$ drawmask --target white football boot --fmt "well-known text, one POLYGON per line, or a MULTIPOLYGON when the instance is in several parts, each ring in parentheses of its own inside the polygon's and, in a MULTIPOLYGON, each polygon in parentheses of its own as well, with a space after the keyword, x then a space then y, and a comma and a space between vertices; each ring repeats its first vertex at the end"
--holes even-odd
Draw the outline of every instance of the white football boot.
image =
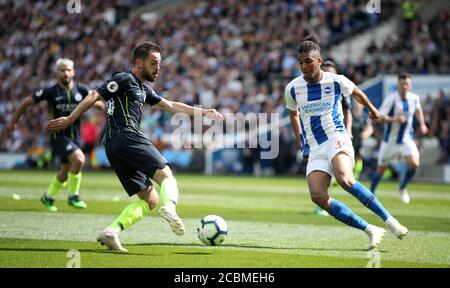
POLYGON ((407 228, 399 223, 398 220, 391 216, 385 221, 385 223, 390 230, 394 236, 401 240, 405 236, 407 235, 409 231, 408 230, 407 228))
POLYGON ((401 196, 401 199, 403 203, 408 204, 410 203, 410 197, 405 187, 404 189, 400 189, 399 192, 401 196))
POLYGON ((107 247, 111 250, 121 252, 128 252, 128 250, 122 247, 118 236, 118 232, 112 229, 108 228, 106 228, 102 232, 101 231, 97 237, 97 241, 101 243, 101 245, 105 245, 107 247))
POLYGON ((381 241, 384 237, 386 232, 384 228, 378 227, 374 225, 369 224, 366 229, 365 231, 366 233, 369 237, 369 250, 377 248, 381 241))
POLYGON ((159 215, 169 223, 172 230, 176 235, 180 236, 184 235, 185 231, 185 228, 183 223, 179 216, 177 214, 175 210, 175 206, 162 206, 159 210, 159 215))

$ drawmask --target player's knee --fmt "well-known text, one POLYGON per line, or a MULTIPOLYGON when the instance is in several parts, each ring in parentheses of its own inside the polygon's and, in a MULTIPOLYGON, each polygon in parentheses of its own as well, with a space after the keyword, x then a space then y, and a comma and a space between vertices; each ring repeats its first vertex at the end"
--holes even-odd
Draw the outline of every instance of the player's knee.
POLYGON ((418 160, 414 160, 409 163, 408 164, 409 168, 413 169, 417 169, 419 167, 420 163, 421 162, 417 159, 418 160))
POLYGON ((85 161, 85 157, 83 153, 77 153, 74 158, 73 156, 71 160, 71 165, 74 167, 82 167, 84 165, 85 161))
POLYGON ((329 196, 327 194, 323 193, 316 193, 311 195, 311 199, 313 202, 321 207, 326 206, 329 196))
POLYGON ((59 171, 57 175, 57 177, 58 181, 62 183, 66 181, 67 181, 68 176, 67 172, 63 172, 59 171))
POLYGON ((340 174, 342 175, 335 175, 336 177, 336 179, 339 185, 346 190, 350 189, 354 183, 355 182, 354 177, 352 177, 348 175, 344 175, 340 174))
POLYGON ((155 180, 160 186, 162 182, 162 181, 168 178, 172 178, 175 179, 170 168, 167 166, 163 169, 157 169, 155 173, 154 172, 153 180, 155 180))
POLYGON ((84 165, 86 158, 84 154, 82 153, 80 153, 77 158, 78 158, 79 163, 80 165, 84 165))

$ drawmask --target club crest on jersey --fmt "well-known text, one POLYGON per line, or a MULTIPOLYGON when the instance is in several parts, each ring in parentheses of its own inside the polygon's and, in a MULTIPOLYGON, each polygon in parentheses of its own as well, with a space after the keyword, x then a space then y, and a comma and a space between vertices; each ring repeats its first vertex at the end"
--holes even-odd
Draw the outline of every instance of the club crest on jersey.
POLYGON ((112 81, 108 83, 107 86, 107 90, 112 93, 116 92, 117 91, 119 87, 118 88, 118 83, 114 81, 112 81))
POLYGON ((77 93, 74 97, 74 99, 78 102, 80 102, 82 99, 82 95, 79 93, 77 93))
POLYGON ((324 90, 324 91, 326 94, 330 94, 332 90, 331 89, 330 87, 326 87, 324 90))
POLYGON ((73 147, 72 144, 68 144, 66 147, 66 151, 70 151, 72 148, 73 147))

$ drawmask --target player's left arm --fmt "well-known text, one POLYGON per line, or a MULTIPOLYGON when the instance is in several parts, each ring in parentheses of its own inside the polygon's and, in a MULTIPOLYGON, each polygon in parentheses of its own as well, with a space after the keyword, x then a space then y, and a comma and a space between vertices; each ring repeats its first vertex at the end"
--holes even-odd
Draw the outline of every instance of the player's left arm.
POLYGON ((191 116, 198 115, 199 114, 214 120, 222 120, 224 119, 223 115, 214 109, 205 109, 198 107, 191 106, 180 102, 176 102, 167 100, 162 98, 156 105, 162 109, 173 114, 178 113, 185 113, 191 116))
POLYGON ((368 97, 362 90, 355 86, 351 95, 353 96, 356 101, 368 109, 370 119, 375 120, 379 119, 380 118, 380 114, 376 107, 371 103, 368 97))
POLYGON ((95 90, 91 90, 91 91, 76 107, 71 113, 68 117, 62 117, 49 121, 47 125, 47 129, 52 130, 63 130, 70 126, 74 122, 86 111, 91 107, 98 101, 103 99, 99 93, 95 90))
POLYGON ((423 111, 420 106, 416 108, 415 115, 419 123, 421 131, 422 134, 425 135, 428 133, 428 129, 426 125, 423 113, 423 111))

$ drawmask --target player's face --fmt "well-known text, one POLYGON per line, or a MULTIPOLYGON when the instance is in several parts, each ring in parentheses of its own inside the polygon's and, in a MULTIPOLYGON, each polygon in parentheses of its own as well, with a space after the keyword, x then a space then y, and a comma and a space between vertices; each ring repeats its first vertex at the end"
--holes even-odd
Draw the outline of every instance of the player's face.
POLYGON ((403 94, 409 91, 411 91, 412 83, 410 78, 403 78, 405 79, 400 79, 398 83, 398 88, 400 93, 403 94))
POLYGON ((74 68, 70 65, 62 65, 58 68, 57 73, 57 77, 58 79, 63 85, 68 86, 72 80, 75 74, 75 72, 74 68))
POLYGON ((320 74, 320 68, 322 61, 320 54, 316 51, 310 51, 312 52, 300 53, 298 58, 299 62, 300 68, 303 74, 303 76, 307 81, 312 80, 319 72, 320 74))
POLYGON ((156 78, 160 69, 161 54, 158 52, 151 52, 147 58, 143 63, 141 73, 143 77, 146 81, 153 82, 156 78))

